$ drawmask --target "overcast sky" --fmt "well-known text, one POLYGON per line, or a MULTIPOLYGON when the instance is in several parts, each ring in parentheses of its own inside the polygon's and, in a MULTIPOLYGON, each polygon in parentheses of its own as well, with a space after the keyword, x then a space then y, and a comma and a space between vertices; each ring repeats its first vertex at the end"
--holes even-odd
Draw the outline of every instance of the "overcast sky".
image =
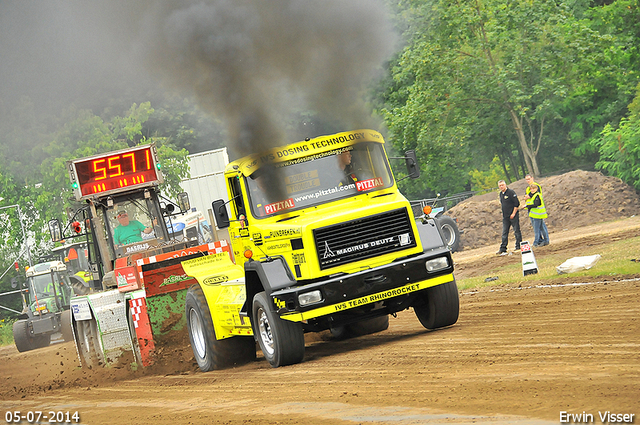
POLYGON ((222 118, 235 142, 246 148, 261 147, 279 137, 278 120, 296 108, 307 108, 333 113, 347 124, 356 126, 366 120, 367 112, 354 103, 358 88, 374 74, 395 49, 397 39, 391 30, 386 11, 379 0, 212 0, 203 2, 184 0, 134 0, 0 0, 0 111, 15 104, 21 96, 29 96, 38 106, 59 108, 72 102, 81 107, 100 106, 105 97, 140 91, 147 87, 158 87, 196 98, 202 109, 222 118))
POLYGON ((135 87, 136 79, 132 77, 138 74, 139 82, 148 81, 148 75, 141 75, 141 69, 131 57, 133 16, 140 12, 128 7, 110 7, 106 1, 64 1, 0 0, 0 101, 5 107, 13 105, 21 96, 28 96, 39 106, 58 105, 73 102, 83 106, 96 104, 95 98, 123 87, 135 87))

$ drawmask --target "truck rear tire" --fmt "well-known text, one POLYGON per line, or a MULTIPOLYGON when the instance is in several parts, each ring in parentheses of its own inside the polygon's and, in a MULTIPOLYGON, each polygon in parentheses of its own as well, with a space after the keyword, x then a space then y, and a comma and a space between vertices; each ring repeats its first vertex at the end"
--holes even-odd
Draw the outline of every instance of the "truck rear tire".
POLYGON ((271 308, 271 303, 264 292, 260 292, 254 296, 252 307, 252 323, 255 335, 266 360, 275 368, 277 367, 299 363, 303 360, 305 347, 304 332, 300 323, 287 321, 280 318, 271 308))
POLYGON ((444 238, 444 242, 449 248, 451 252, 455 252, 459 250, 461 243, 460 232, 456 223, 454 219, 446 215, 442 215, 436 218, 436 222, 441 231, 444 238))
POLYGON ((13 334, 14 340, 16 347, 19 352, 24 352, 39 348, 35 339, 31 337, 26 320, 19 320, 13 323, 13 334))
POLYGON ((436 329, 452 325, 457 322, 459 315, 459 296, 457 286, 455 280, 454 281, 429 288, 424 291, 424 295, 414 306, 414 311, 420 322, 426 329, 436 329))
POLYGON ((389 326, 389 315, 382 316, 364 320, 354 323, 329 329, 333 337, 340 340, 355 337, 372 334, 386 330, 389 326))
POLYGON ((256 349, 255 340, 251 337, 236 336, 220 340, 217 340, 210 311, 204 294, 199 286, 193 286, 188 290, 185 301, 187 324, 191 344, 195 359, 200 369, 205 372, 250 362, 256 358, 256 349))
POLYGON ((66 310, 62 312, 60 317, 61 333, 64 341, 73 341, 74 339, 73 335, 73 331, 71 323, 71 310, 66 310))

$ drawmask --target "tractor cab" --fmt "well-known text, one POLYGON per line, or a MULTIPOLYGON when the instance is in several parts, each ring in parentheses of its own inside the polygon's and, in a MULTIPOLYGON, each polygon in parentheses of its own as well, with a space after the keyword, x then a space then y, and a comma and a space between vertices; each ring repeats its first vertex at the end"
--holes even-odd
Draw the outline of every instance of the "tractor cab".
POLYGON ((72 293, 67 274, 67 267, 60 261, 52 261, 50 262, 41 263, 29 268, 26 273, 27 280, 28 304, 27 308, 35 316, 42 316, 48 313, 54 313, 68 309, 70 300, 72 293))

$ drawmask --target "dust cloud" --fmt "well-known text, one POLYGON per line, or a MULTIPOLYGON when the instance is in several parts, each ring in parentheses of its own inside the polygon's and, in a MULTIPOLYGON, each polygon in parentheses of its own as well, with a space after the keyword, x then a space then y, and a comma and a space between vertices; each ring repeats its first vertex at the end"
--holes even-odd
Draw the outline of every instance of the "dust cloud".
POLYGON ((306 117, 317 123, 332 123, 331 131, 379 126, 361 100, 365 84, 375 78, 398 45, 398 37, 394 32, 383 0, 276 0, 146 1, 102 0, 98 1, 58 0, 49 2, 8 0, 0 3, 0 50, 3 60, 0 66, 0 112, 13 106, 23 96, 29 96, 37 106, 58 111, 67 104, 96 109, 105 107, 105 99, 127 96, 143 100, 144 92, 162 87, 165 91, 196 99, 201 108, 222 121, 226 127, 231 156, 236 157, 328 132, 313 125, 302 127, 298 124, 306 117))
POLYGON ((392 30, 387 13, 381 2, 374 0, 325 0, 318 2, 298 0, 246 1, 230 0, 217 0, 208 2, 151 2, 140 28, 141 35, 137 48, 164 83, 194 95, 203 108, 225 118, 234 150, 242 154, 259 151, 288 142, 284 129, 300 110, 311 110, 323 119, 340 122, 344 129, 359 128, 370 122, 369 113, 360 102, 363 85, 374 77, 394 49, 397 39, 392 30))
MULTIPOLYGON (((216 0, 208 2, 151 2, 140 27, 140 38, 136 49, 166 85, 195 96, 202 108, 224 118, 230 138, 232 156, 242 156, 249 152, 258 152, 294 141, 290 125, 301 111, 312 111, 319 120, 337 123, 342 130, 368 127, 372 119, 364 106, 361 93, 366 83, 376 76, 393 51, 397 41, 382 3, 374 0, 325 0, 318 2, 299 0, 248 1, 237 0, 216 0)), ((274 199, 285 199, 284 193, 271 193, 274 199)), ((313 137, 319 134, 306 134, 302 137, 313 137)), ((271 185, 272 191, 278 189, 278 185, 271 185)))

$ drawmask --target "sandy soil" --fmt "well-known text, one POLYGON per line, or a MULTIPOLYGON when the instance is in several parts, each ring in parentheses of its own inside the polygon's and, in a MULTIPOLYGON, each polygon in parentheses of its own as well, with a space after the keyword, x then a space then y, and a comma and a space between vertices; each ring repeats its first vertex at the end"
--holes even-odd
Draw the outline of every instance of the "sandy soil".
MULTIPOLYGON (((153 368, 132 372, 125 367, 95 370, 80 370, 73 343, 60 343, 34 352, 18 353, 13 346, 0 348, 0 413, 4 416, 6 411, 79 412, 81 424, 202 424, 345 424, 388 423, 392 424, 471 423, 560 423, 560 412, 593 414, 595 423, 601 423, 597 412, 632 413, 637 424, 640 409, 640 262, 637 274, 606 281, 559 278, 555 285, 539 285, 533 277, 526 288, 501 286, 461 291, 461 318, 453 327, 431 332, 423 329, 411 310, 400 313, 385 332, 344 341, 332 341, 328 334, 308 335, 304 363, 273 370, 259 353, 256 362, 229 370, 201 373, 196 369, 189 346, 166 352, 165 362, 153 368)), ((536 252, 536 256, 564 249, 569 256, 579 243, 593 246, 613 239, 640 235, 640 220, 636 217, 576 231, 551 233, 552 244, 536 252)), ((520 261, 518 256, 496 257, 491 246, 454 254, 458 278, 489 272, 501 261, 520 261)))

